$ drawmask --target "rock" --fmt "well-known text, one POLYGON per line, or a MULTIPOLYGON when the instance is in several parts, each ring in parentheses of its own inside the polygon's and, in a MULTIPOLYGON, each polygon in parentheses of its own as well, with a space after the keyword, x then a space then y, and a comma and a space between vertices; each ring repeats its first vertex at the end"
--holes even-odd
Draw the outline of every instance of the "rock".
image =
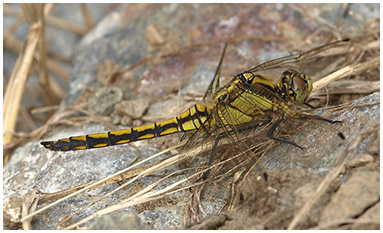
POLYGON ((96 115, 103 115, 101 116, 110 115, 114 110, 115 104, 121 102, 123 97, 123 94, 121 89, 114 87, 105 87, 107 88, 102 88, 98 90, 94 96, 90 99, 89 106, 89 111, 95 114, 96 115))
POLYGON ((127 213, 119 211, 119 212, 114 213, 102 216, 89 226, 88 230, 148 230, 153 229, 148 225, 144 224, 136 214, 131 213, 127 213))
POLYGON ((352 230, 379 230, 380 228, 380 202, 379 202, 367 210, 364 214, 357 219, 356 219, 354 224, 351 227, 352 230))
POLYGON ((320 222, 322 224, 339 220, 347 219, 351 219, 356 217, 360 215, 368 208, 372 205, 379 201, 380 193, 380 176, 378 172, 362 171, 357 171, 351 175, 351 177, 347 180, 345 184, 341 186, 339 190, 332 196, 330 203, 326 207, 322 214, 320 222))
POLYGON ((351 167, 357 167, 362 166, 368 163, 373 161, 373 157, 371 155, 367 154, 357 154, 354 159, 348 163, 348 166, 351 167))
POLYGON ((143 98, 139 98, 139 99, 123 101, 115 105, 115 111, 119 113, 125 114, 133 118, 133 119, 137 119, 141 117, 147 109, 149 105, 149 101, 147 99, 143 98))

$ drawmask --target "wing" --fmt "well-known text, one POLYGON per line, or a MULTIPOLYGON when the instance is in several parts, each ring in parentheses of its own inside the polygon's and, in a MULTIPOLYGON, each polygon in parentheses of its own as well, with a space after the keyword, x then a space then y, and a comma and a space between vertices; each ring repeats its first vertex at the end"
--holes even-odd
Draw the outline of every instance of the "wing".
POLYGON ((338 41, 318 47, 308 51, 298 54, 288 56, 268 61, 252 68, 245 72, 251 72, 268 78, 275 82, 278 82, 280 78, 282 73, 288 69, 294 69, 299 72, 303 72, 311 76, 317 72, 323 70, 325 66, 329 66, 332 62, 332 60, 341 57, 345 57, 344 55, 348 52, 352 44, 352 42, 348 40, 341 40, 343 41, 338 41))
POLYGON ((210 84, 203 98, 204 99, 208 96, 209 96, 213 93, 217 93, 215 92, 219 89, 220 83, 220 74, 223 61, 227 46, 227 42, 226 44, 225 42, 223 51, 218 65, 213 79, 210 84))

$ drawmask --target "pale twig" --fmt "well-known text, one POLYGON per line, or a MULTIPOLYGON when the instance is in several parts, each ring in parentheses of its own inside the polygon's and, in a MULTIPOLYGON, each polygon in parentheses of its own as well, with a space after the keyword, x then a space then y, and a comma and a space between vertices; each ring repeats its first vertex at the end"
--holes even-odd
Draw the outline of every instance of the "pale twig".
POLYGON ((86 27, 87 31, 89 31, 94 27, 93 22, 87 7, 85 3, 79 3, 80 7, 83 17, 86 27))
POLYGON ((351 75, 357 75, 363 72, 374 68, 378 68, 379 66, 380 61, 380 57, 375 57, 365 62, 358 64, 354 66, 353 65, 349 65, 338 70, 321 79, 314 83, 312 92, 314 93, 315 92, 321 89, 326 86, 330 83, 334 82, 337 80, 347 77, 351 75))
POLYGON ((21 101, 24 91, 25 84, 28 77, 29 71, 32 65, 33 59, 33 55, 37 46, 41 31, 41 23, 36 23, 32 25, 28 34, 28 40, 26 41, 25 48, 20 54, 18 59, 16 63, 9 82, 5 92, 4 101, 4 107, 3 136, 4 138, 3 145, 5 145, 12 141, 12 134, 8 133, 14 131, 16 124, 18 114, 21 101))
MULTIPOLYGON (((16 54, 17 54, 21 51, 23 46, 23 42, 22 42, 13 35, 8 29, 4 29, 3 35, 4 47, 9 49, 16 54)), ((49 70, 57 76, 61 78, 66 81, 70 80, 70 76, 69 72, 62 68, 61 67, 58 63, 49 59, 47 61, 47 66, 49 70)), ((33 57, 38 61, 36 62, 40 62, 40 55, 36 52, 33 57)), ((63 93, 63 91, 57 91, 57 93, 63 93)))
MULTIPOLYGON (((84 35, 87 33, 87 29, 74 23, 70 22, 66 20, 51 16, 48 16, 46 19, 47 24, 66 30, 73 32, 80 35, 84 35)), ((3 4, 4 8, 3 9, 5 14, 13 15, 15 16, 19 16, 23 14, 19 12, 11 7, 7 6, 7 4, 3 4)))

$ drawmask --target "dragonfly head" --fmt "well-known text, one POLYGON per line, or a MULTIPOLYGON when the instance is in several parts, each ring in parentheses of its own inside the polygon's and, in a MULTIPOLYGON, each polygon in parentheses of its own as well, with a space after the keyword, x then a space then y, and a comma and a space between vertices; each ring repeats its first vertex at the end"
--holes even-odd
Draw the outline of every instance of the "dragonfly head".
POLYGON ((305 74, 303 73, 299 73, 294 70, 290 69, 282 73, 282 77, 280 80, 280 86, 283 94, 288 97, 291 102, 295 103, 303 103, 306 99, 310 93, 312 89, 312 82, 310 78, 305 74))

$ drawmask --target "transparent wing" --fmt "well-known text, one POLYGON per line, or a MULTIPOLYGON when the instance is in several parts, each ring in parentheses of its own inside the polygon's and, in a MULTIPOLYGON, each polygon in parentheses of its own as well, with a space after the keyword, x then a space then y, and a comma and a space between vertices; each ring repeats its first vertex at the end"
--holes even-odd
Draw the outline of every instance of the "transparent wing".
POLYGON ((299 72, 303 72, 315 78, 314 74, 320 71, 333 64, 334 61, 337 61, 341 58, 346 59, 345 53, 346 55, 351 47, 352 42, 347 40, 338 41, 325 45, 316 48, 302 53, 284 57, 268 61, 252 68, 246 72, 252 72, 255 74, 267 77, 275 82, 279 81, 281 74, 288 69, 294 69, 299 72))

